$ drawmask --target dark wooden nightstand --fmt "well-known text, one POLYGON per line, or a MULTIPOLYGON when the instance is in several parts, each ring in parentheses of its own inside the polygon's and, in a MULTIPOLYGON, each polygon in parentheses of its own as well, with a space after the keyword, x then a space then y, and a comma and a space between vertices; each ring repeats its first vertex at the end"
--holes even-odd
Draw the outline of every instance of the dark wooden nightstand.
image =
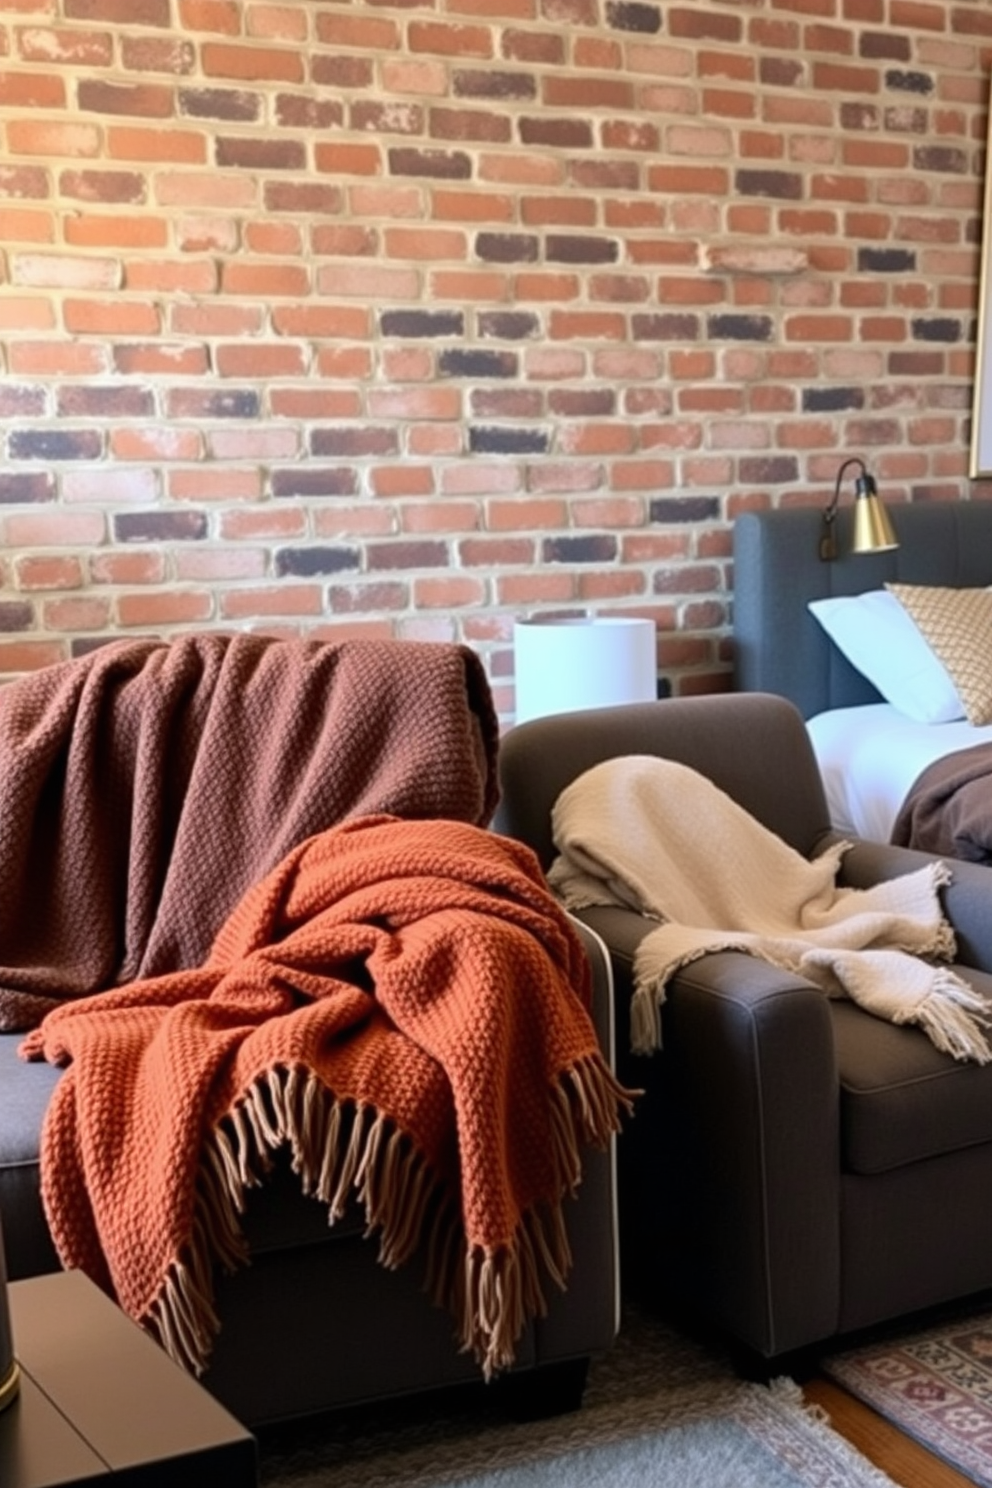
POLYGON ((258 1488, 257 1452, 254 1437, 81 1273, 68 1271, 8 1284, 14 1349, 21 1375, 19 1396, 0 1415, 0 1483, 5 1488, 64 1488, 84 1484, 114 1488, 245 1488, 258 1488))

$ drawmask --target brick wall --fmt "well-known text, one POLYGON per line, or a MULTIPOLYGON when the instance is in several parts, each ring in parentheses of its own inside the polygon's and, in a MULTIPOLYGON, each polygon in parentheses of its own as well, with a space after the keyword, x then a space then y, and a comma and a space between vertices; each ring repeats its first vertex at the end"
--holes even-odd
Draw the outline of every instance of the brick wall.
POLYGON ((709 690, 727 683, 731 520, 741 507, 828 499, 841 458, 861 453, 890 502, 980 496, 967 474, 992 10, 985 0, 328 0, 0 0, 0 676, 35 668, 123 632, 165 634, 197 627, 464 639, 485 655, 504 717, 512 716, 512 618, 541 611, 648 614, 659 626, 659 668, 676 693, 709 690))

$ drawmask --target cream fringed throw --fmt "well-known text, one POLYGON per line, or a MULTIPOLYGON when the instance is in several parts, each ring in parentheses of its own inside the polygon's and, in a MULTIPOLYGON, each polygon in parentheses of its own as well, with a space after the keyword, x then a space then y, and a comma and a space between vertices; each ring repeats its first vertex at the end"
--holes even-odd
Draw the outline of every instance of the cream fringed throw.
POLYGON ((67 1066, 49 1105, 42 1140, 42 1191, 50 1227, 64 1266, 81 1268, 103 1285, 189 1369, 204 1368, 218 1323, 211 1301, 213 1263, 235 1266, 246 1259, 238 1218, 246 1189, 262 1180, 276 1148, 287 1143, 304 1189, 324 1202, 333 1221, 353 1197, 361 1203, 384 1265, 397 1267, 422 1246, 434 1297, 452 1309, 464 1347, 474 1350, 486 1375, 511 1363, 520 1330, 543 1309, 542 1281, 564 1285, 570 1262, 561 1201, 580 1184, 582 1145, 606 1145, 628 1100, 603 1059, 588 1011, 589 969, 581 944, 529 849, 474 825, 375 816, 311 837, 245 895, 221 930, 205 964, 60 1005, 25 1041, 24 1053, 67 1066))
POLYGON ((570 908, 607 903, 632 908, 663 923, 640 943, 635 962, 635 992, 631 1015, 632 1046, 643 1053, 660 1045, 660 1008, 668 981, 680 967, 709 952, 738 948, 804 976, 831 995, 846 995, 877 1017, 921 1026, 938 1048, 958 1058, 987 1063, 992 1056, 980 1025, 990 1022, 986 1003, 945 964, 954 954, 954 935, 941 910, 938 890, 951 876, 942 862, 865 890, 837 887, 835 876, 847 844, 837 845, 812 862, 800 856, 702 775, 680 764, 646 755, 604 761, 578 778, 558 797, 553 816, 554 839, 560 854, 548 874, 552 885, 570 908))

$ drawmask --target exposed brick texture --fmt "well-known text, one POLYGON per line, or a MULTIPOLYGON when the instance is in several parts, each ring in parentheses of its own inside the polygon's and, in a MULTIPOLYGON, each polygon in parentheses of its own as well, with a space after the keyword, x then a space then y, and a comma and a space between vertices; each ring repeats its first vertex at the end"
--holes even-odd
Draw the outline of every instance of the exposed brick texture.
POLYGON ((467 641, 484 656, 504 719, 513 718, 512 623, 521 613, 628 613, 655 619, 663 691, 694 693, 728 685, 732 522, 739 509, 828 500, 841 459, 862 453, 889 502, 992 498, 992 485, 967 479, 979 283, 992 12, 987 5, 834 0, 516 0, 490 7, 471 0, 0 0, 0 679, 89 650, 115 634, 245 626, 284 634, 436 636, 467 641))

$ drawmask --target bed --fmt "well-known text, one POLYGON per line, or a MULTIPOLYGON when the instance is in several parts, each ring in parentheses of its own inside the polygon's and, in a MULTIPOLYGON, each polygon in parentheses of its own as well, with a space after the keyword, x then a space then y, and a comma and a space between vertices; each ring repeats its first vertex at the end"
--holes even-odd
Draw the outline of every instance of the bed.
MULTIPOLYGON (((912 676, 909 699, 892 683, 893 658, 902 657, 901 641, 887 635, 879 597, 899 610, 887 584, 908 603, 942 596, 954 607, 977 605, 959 637, 981 663, 975 683, 992 691, 992 595, 983 592, 992 585, 992 504, 978 501, 898 506, 891 511, 900 547, 890 551, 860 555, 850 553, 852 513, 844 508, 836 518, 839 558, 827 563, 819 558, 820 509, 807 507, 741 514, 734 526, 734 649, 736 690, 775 692, 792 700, 803 714, 820 762, 833 823, 839 830, 877 841, 893 841, 981 861, 992 861, 992 724, 961 681, 958 657, 923 645, 930 661, 959 698, 957 710, 912 676), (847 614, 848 635, 835 631, 865 670, 859 670, 825 629, 828 612, 847 614), (870 679, 880 664, 886 697, 870 679), (977 801, 989 819, 986 826, 975 822, 977 801)), ((945 639, 909 624, 917 638, 945 639)), ((928 615, 913 611, 921 626, 928 615)))

